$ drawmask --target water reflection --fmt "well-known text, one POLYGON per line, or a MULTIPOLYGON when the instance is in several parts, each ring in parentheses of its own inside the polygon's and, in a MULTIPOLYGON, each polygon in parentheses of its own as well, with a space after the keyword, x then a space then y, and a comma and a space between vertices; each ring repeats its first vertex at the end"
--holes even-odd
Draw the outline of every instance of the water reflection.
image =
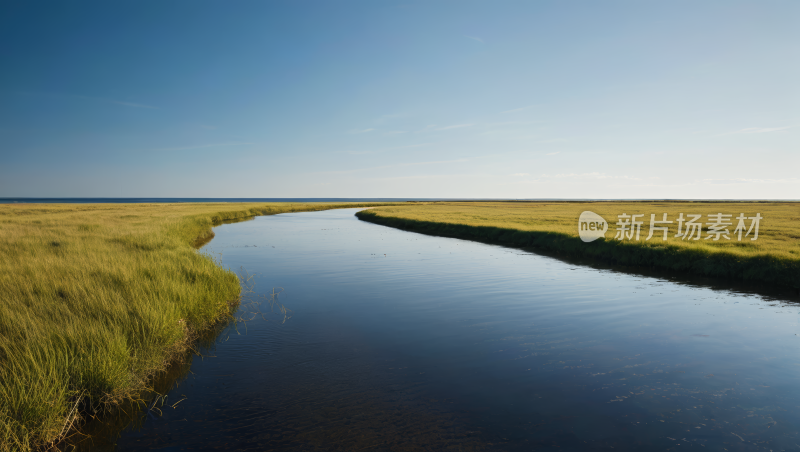
POLYGON ((795 427, 800 420, 798 325, 800 310, 787 298, 678 283, 654 276, 636 275, 483 244, 409 233, 358 221, 351 210, 277 215, 220 227, 204 251, 217 253, 226 265, 257 273, 255 292, 267 296, 276 286, 285 288, 279 299, 294 312, 288 322, 251 320, 244 329, 227 328, 217 340, 214 357, 194 358, 187 376, 168 392, 168 402, 186 399, 155 419, 145 416, 118 438, 116 446, 97 444, 95 450, 302 450, 603 450, 671 450, 689 445, 711 450, 788 450, 800 448, 795 427))

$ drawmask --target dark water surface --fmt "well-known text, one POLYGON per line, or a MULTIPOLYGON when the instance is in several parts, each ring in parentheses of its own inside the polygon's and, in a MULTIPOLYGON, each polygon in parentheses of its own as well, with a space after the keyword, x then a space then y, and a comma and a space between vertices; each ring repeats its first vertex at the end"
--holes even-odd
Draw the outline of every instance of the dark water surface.
POLYGON ((800 308, 788 302, 757 295, 716 290, 573 264, 518 250, 453 239, 419 235, 359 221, 350 209, 270 216, 215 228, 216 238, 203 249, 231 267, 257 274, 255 290, 261 294, 283 287, 279 301, 294 312, 284 324, 280 315, 260 317, 222 333, 212 357, 194 358, 189 375, 174 385, 161 409, 163 416, 149 414, 140 426, 124 431, 114 450, 508 450, 700 450, 731 451, 800 450, 800 308))

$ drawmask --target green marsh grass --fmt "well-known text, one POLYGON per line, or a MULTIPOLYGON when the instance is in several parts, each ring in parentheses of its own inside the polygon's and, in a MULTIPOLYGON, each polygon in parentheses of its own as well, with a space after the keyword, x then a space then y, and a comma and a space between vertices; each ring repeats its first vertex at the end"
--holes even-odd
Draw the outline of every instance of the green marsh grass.
POLYGON ((0 451, 27 450, 45 447, 61 439, 86 416, 106 412, 148 390, 152 377, 185 354, 195 339, 221 321, 229 319, 236 308, 242 287, 238 276, 195 248, 214 236, 211 227, 224 221, 279 213, 365 206, 375 204, 283 203, 188 203, 184 204, 0 205, 0 451))
MULTIPOLYGON (((442 202, 373 208, 356 213, 360 219, 380 224, 424 233, 461 238, 518 247, 532 247, 575 257, 590 257, 616 264, 657 269, 715 277, 772 284, 796 289, 800 288, 800 203, 748 202, 442 202), (667 241, 662 241, 660 232, 647 242, 650 213, 660 220, 665 212, 672 222, 681 214, 702 214, 701 222, 708 222, 708 215, 719 213, 752 216, 759 212, 762 217, 758 239, 752 242, 749 237, 739 241, 730 234, 731 240, 706 240, 707 226, 703 228, 702 239, 697 241, 675 238, 677 223, 671 223, 667 241), (589 243, 582 242, 578 236, 578 218, 583 211, 591 211, 602 216, 610 224, 605 238, 589 243), (614 241, 617 216, 623 214, 645 214, 640 241, 614 241)), ((737 222, 735 218, 729 231, 733 232, 737 222)))

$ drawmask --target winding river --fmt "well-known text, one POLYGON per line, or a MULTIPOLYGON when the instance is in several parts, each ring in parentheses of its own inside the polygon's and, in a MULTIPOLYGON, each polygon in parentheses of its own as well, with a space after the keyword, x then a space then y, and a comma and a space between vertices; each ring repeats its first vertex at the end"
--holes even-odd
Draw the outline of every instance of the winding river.
POLYGON ((238 315, 246 320, 226 329, 170 388, 166 399, 123 432, 114 445, 94 448, 124 451, 157 450, 502 450, 658 450, 775 451, 800 449, 800 308, 792 300, 674 281, 574 263, 519 250, 406 232, 360 221, 351 209, 269 216, 215 228, 216 237, 202 249, 234 270, 244 269, 252 276, 253 290, 238 315), (266 301, 273 292, 279 293, 275 307, 266 301))

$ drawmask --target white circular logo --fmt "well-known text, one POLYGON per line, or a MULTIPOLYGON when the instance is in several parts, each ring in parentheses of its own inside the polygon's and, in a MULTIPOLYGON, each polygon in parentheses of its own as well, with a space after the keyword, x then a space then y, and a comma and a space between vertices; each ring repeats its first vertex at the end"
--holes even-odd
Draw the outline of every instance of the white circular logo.
POLYGON ((579 235, 583 242, 591 242, 605 236, 608 229, 608 223, 600 216, 590 211, 583 211, 579 218, 579 235))

